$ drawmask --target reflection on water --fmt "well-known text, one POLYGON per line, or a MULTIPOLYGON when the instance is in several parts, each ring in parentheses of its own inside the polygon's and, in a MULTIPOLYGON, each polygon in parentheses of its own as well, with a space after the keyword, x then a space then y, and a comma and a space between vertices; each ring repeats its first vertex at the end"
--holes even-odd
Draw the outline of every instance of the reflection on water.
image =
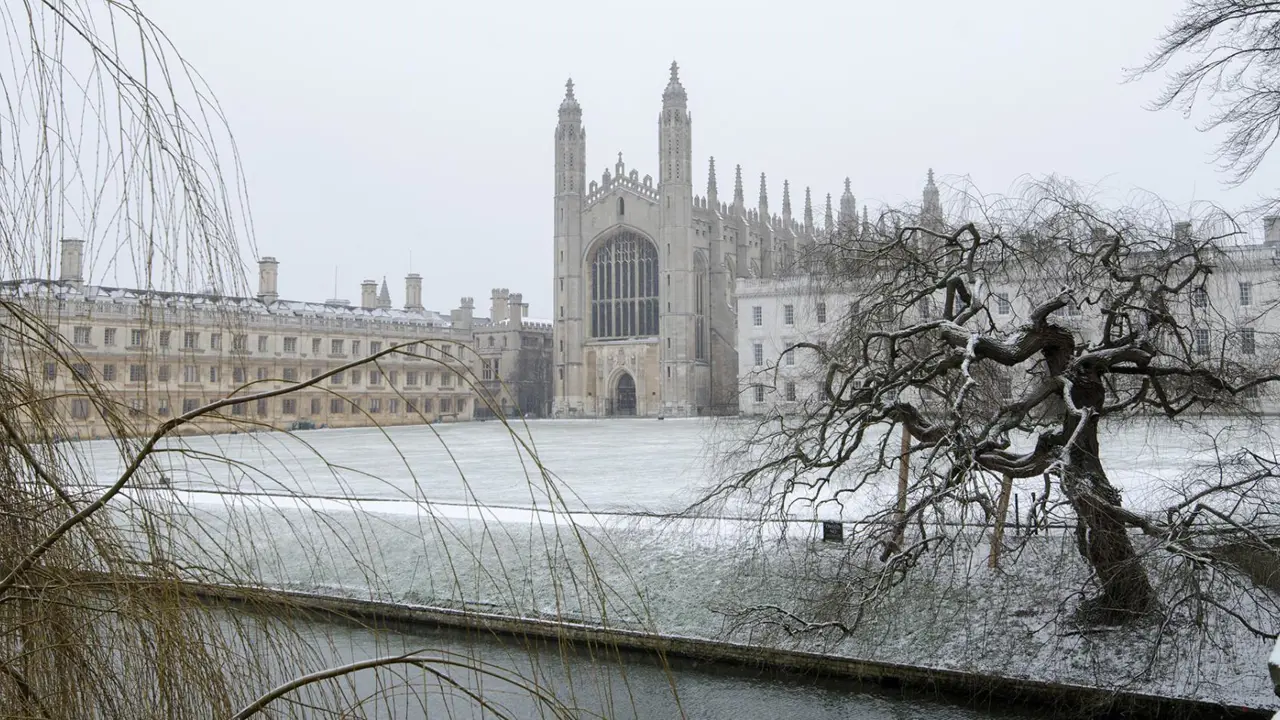
POLYGON ((449 630, 379 631, 319 622, 304 631, 317 651, 317 666, 411 653, 440 658, 439 677, 408 667, 360 671, 341 682, 290 696, 291 714, 309 717, 332 717, 332 711, 359 708, 368 718, 448 718, 455 720, 507 717, 520 718, 564 717, 556 711, 570 710, 570 717, 637 718, 688 718, 738 720, 797 718, 808 720, 949 720, 1027 717, 1004 713, 981 712, 899 693, 873 693, 841 683, 785 678, 682 661, 664 668, 655 657, 597 646, 556 646, 549 643, 449 630), (539 702, 532 693, 513 684, 447 663, 477 660, 490 665, 498 675, 516 674, 538 687, 540 693, 560 703, 539 702), (479 693, 491 707, 485 710, 467 692, 479 693))

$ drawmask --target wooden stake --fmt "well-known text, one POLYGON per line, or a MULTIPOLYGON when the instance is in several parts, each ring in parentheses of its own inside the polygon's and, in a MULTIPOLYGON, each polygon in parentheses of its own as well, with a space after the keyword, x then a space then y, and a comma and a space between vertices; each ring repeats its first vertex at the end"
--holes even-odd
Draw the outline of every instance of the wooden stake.
POLYGON ((907 508, 907 500, 909 473, 909 451, 911 435, 908 427, 903 423, 901 435, 900 465, 897 500, 897 515, 896 522, 899 530, 895 538, 895 543, 900 549, 904 539, 904 524, 907 508))
POLYGON ((989 567, 994 568, 998 567, 999 556, 1002 548, 1004 528, 1011 493, 1012 477, 1004 473, 996 511, 995 524, 991 542, 991 550, 989 558, 989 567))

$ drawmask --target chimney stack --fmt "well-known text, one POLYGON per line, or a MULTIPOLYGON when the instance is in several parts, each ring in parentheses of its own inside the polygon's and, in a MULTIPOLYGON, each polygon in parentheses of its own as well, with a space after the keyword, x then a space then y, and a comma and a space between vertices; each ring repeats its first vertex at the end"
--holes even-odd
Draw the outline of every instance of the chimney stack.
POLYGON ((1280 246, 1280 216, 1267 216, 1262 219, 1264 231, 1264 244, 1268 246, 1280 246))
POLYGON ((72 238, 64 238, 61 243, 60 281, 69 283, 78 286, 83 282, 83 240, 72 238))
POLYGON ((1174 241, 1179 244, 1191 242, 1192 223, 1187 221, 1182 221, 1174 224, 1173 229, 1174 241))
POLYGON ((422 302, 422 277, 416 273, 412 273, 406 276, 406 300, 405 309, 408 311, 415 311, 420 312, 424 310, 422 302))
POLYGON ((361 308, 369 310, 376 309, 378 305, 377 300, 378 285, 376 281, 371 279, 367 279, 361 283, 361 308))
MULTIPOLYGON (((274 257, 266 256, 259 260, 259 288, 258 299, 269 306, 280 298, 277 289, 278 271, 279 263, 274 257)), ((64 248, 64 267, 66 255, 64 248)))
POLYGON ((521 329, 523 326, 523 318, 525 312, 522 301, 522 295, 519 293, 510 293, 507 299, 509 327, 512 329, 521 329))
POLYGON ((507 307, 509 292, 506 288, 494 288, 491 293, 491 322, 496 324, 508 318, 508 311, 507 307))

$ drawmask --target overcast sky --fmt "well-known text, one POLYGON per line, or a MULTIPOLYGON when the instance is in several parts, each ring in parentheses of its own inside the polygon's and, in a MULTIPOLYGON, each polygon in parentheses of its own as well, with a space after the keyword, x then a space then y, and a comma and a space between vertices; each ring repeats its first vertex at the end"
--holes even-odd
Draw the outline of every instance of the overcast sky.
POLYGON ((928 167, 945 179, 968 175, 984 193, 1003 193, 1023 176, 1053 173, 1123 192, 1140 187, 1180 204, 1203 199, 1238 207, 1275 188, 1280 177, 1272 161, 1245 187, 1229 191, 1211 162, 1214 141, 1177 113, 1146 110, 1160 83, 1124 84, 1124 68, 1140 63, 1183 0, 1076 0, 1068 3, 1019 0, 789 1, 599 3, 280 0, 221 0, 211 3, 147 3, 150 13, 210 84, 223 105, 242 155, 259 250, 279 258, 281 296, 315 301, 337 295, 358 303, 361 279, 387 277, 396 306, 404 302, 403 277, 410 269, 424 276, 424 304, 445 312, 470 295, 483 315, 495 285, 522 292, 534 316, 551 317, 553 132, 566 78, 573 76, 588 132, 588 176, 594 180, 622 151, 629 167, 656 176, 657 116, 671 60, 678 60, 693 119, 697 193, 704 192, 707 156, 716 156, 721 188, 731 187, 733 165, 741 163, 753 201, 761 172, 768 173, 771 206, 780 207, 782 180, 789 179, 798 204, 809 184, 817 203, 849 176, 860 203, 916 201, 928 167))

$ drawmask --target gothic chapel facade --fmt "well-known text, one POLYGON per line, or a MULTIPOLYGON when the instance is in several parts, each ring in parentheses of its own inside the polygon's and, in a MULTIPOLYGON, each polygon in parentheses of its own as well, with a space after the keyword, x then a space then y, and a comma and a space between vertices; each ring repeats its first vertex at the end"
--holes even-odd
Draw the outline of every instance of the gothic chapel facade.
MULTIPOLYGON (((706 196, 694 196, 692 181, 692 122, 677 66, 673 62, 659 118, 659 180, 626 168, 621 159, 598 180, 586 180, 586 134, 572 82, 567 83, 555 135, 555 364, 553 413, 559 417, 664 416, 738 413, 738 368, 734 290, 738 278, 774 276, 786 272, 797 252, 818 235, 807 189, 802 219, 792 219, 789 186, 784 183, 781 215, 770 214, 763 173, 758 206, 749 210, 744 203, 740 165, 737 169, 732 202, 718 199, 714 160, 710 161, 706 196)), ((841 203, 841 221, 856 220, 855 204, 847 184, 841 203)), ((830 195, 825 227, 832 227, 830 195)))

